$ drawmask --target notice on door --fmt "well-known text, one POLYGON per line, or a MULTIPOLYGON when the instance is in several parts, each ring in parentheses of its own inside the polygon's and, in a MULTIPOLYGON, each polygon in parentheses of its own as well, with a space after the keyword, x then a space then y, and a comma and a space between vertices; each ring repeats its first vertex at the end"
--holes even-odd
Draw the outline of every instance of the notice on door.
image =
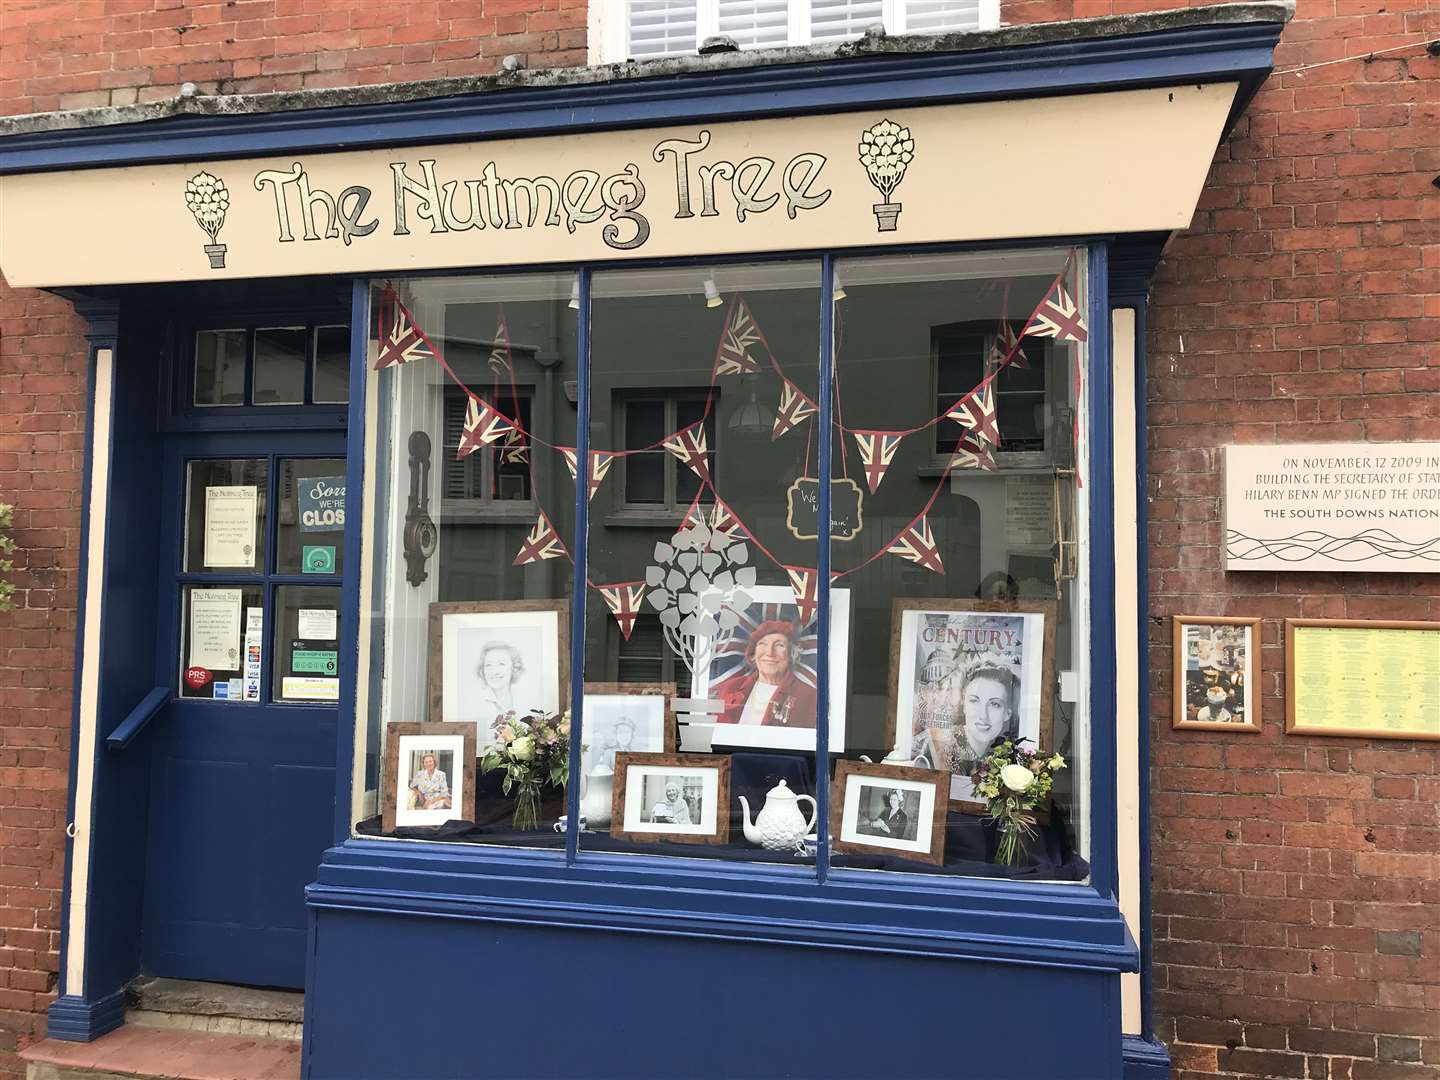
POLYGON ((256 512, 258 501, 258 487, 253 485, 209 487, 205 489, 204 562, 205 568, 250 568, 255 564, 256 512))
POLYGON ((315 676, 288 676, 282 679, 282 695, 285 700, 294 701, 338 701, 339 693, 339 679, 315 676))
POLYGON ((238 589, 194 589, 190 595, 189 665, 215 671, 240 670, 242 591, 238 589))
POLYGON ((297 623, 297 633, 300 638, 327 641, 334 641, 337 636, 338 613, 333 609, 308 609, 302 608, 298 610, 297 623))

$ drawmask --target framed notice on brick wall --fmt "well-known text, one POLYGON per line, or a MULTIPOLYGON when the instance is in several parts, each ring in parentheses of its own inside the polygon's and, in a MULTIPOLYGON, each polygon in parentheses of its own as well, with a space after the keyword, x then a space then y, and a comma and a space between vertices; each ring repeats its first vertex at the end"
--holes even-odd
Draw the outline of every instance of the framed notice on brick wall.
POLYGON ((1344 443, 1225 446, 1225 507, 1226 570, 1385 571, 1440 574, 1440 442, 1420 443, 1344 443))
POLYGON ((1318 619, 1286 619, 1286 733, 1395 739, 1440 740, 1440 622, 1365 621, 1318 619))

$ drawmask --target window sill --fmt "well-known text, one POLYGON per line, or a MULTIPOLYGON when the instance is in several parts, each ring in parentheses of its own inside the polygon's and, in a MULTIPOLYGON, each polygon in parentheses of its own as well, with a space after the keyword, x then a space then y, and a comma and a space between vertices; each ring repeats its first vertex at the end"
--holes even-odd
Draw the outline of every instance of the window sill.
POLYGON ((307 905, 321 911, 358 911, 441 917, 881 952, 949 959, 1025 964, 1117 973, 1138 970, 1138 951, 1113 900, 1084 885, 1037 883, 835 870, 822 886, 805 866, 728 863, 680 857, 585 854, 570 868, 561 852, 381 839, 352 839, 326 853, 317 881, 307 888, 307 905))

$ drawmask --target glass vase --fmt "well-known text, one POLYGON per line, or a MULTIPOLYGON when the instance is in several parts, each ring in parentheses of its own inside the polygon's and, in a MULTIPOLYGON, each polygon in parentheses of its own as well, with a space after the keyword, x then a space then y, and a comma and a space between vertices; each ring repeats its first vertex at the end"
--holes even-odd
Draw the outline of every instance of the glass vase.
POLYGON ((537 785, 523 784, 519 786, 512 816, 512 828, 516 831, 538 830, 540 822, 541 796, 540 789, 537 785))

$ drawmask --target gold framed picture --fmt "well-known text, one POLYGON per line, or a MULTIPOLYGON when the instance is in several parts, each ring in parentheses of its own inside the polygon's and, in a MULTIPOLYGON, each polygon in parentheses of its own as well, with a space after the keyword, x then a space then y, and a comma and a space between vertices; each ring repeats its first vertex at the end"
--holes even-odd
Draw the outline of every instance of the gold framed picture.
POLYGON ((1260 685, 1261 620, 1257 617, 1175 616, 1173 622, 1172 728, 1257 733, 1262 731, 1260 685))

